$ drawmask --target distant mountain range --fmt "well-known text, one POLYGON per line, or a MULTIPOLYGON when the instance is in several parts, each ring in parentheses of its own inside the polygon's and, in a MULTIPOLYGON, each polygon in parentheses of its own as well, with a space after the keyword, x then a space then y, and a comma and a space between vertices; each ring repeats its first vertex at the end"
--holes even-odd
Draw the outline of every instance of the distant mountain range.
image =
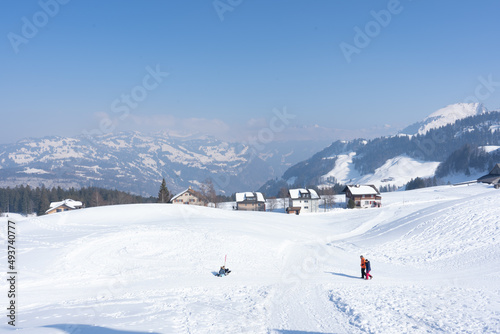
POLYGON ((164 134, 146 135, 137 132, 112 134, 89 138, 85 137, 49 137, 37 139, 25 139, 13 144, 0 145, 0 186, 29 185, 33 187, 44 185, 48 187, 59 186, 63 188, 93 186, 116 189, 146 196, 157 194, 162 178, 166 178, 167 186, 173 193, 183 190, 191 185, 196 187, 208 178, 212 178, 215 189, 229 195, 238 191, 255 190, 269 179, 280 175, 293 164, 310 156, 311 146, 319 149, 325 144, 303 142, 289 143, 275 142, 255 147, 245 144, 224 142, 210 137, 198 138, 179 138, 164 134))
POLYGON ((368 140, 337 141, 320 151, 324 144, 304 141, 286 142, 272 142, 257 148, 248 144, 225 142, 210 137, 194 138, 180 138, 161 133, 152 135, 137 133, 120 133, 91 137, 52 137, 24 139, 16 143, 0 145, 0 187, 23 185, 70 188, 94 186, 120 190, 146 196, 157 195, 162 177, 173 194, 191 186, 197 187, 210 177, 217 191, 229 195, 235 192, 260 190, 268 196, 276 196, 281 187, 316 185, 330 186, 336 183, 373 183, 380 187, 395 188, 402 186, 415 177, 438 177, 444 180, 462 180, 484 172, 500 159, 500 112, 487 110, 480 104, 462 104, 448 105, 423 120, 406 128, 396 135, 368 140), (311 156, 311 152, 319 152, 311 156))
POLYGON ((311 185, 331 186, 336 183, 347 184, 374 184, 383 189, 392 189, 400 188, 414 178, 437 178, 436 182, 458 182, 473 179, 488 172, 494 164, 500 162, 500 112, 487 110, 482 104, 472 103, 461 103, 448 106, 437 111, 422 121, 409 126, 396 135, 368 140, 360 139, 349 141, 337 141, 308 159, 298 163, 288 169, 281 178, 270 180, 259 189, 268 196, 275 196, 281 187, 303 187, 311 185))

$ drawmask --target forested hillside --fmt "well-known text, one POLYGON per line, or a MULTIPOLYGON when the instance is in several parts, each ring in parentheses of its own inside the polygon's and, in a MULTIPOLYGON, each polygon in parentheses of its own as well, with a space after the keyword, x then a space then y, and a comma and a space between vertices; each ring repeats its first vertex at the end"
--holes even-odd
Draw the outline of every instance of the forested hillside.
MULTIPOLYGON (((407 136, 382 137, 368 141, 366 145, 360 147, 356 152, 356 156, 353 161, 357 170, 362 174, 372 173, 390 158, 403 154, 409 155, 407 156, 424 161, 443 161, 456 151, 467 145, 475 148, 486 145, 500 145, 500 135, 499 130, 495 128, 500 122, 500 112, 492 112, 490 113, 466 118, 449 125, 435 129, 429 130, 425 135, 407 136)), ((487 161, 474 167, 487 168, 487 161)))
POLYGON ((70 198, 74 200, 81 201, 85 207, 90 207, 119 204, 146 203, 153 203, 157 201, 157 198, 151 197, 147 198, 116 190, 111 190, 93 187, 77 189, 72 188, 65 190, 60 187, 48 189, 44 187, 33 188, 22 185, 14 188, 0 188, 0 212, 14 212, 24 214, 28 214, 35 213, 41 216, 48 209, 51 202, 55 202, 70 198))
MULTIPOLYGON (((353 169, 360 175, 372 174, 389 160, 399 156, 405 156, 423 162, 441 162, 435 176, 443 177, 453 173, 468 173, 472 169, 478 171, 489 170, 496 163, 500 162, 500 150, 488 152, 482 148, 486 146, 500 146, 500 112, 496 111, 465 118, 448 125, 430 130, 422 135, 409 135, 403 134, 390 137, 382 137, 370 140, 359 139, 347 142, 343 141, 338 141, 306 160, 296 164, 288 169, 281 178, 268 181, 259 190, 270 196, 275 194, 278 189, 286 185, 291 187, 317 185, 325 182, 325 175, 334 169, 339 155, 354 153, 352 160, 353 169)), ((330 176, 327 184, 333 184, 337 182, 334 176, 330 176)))

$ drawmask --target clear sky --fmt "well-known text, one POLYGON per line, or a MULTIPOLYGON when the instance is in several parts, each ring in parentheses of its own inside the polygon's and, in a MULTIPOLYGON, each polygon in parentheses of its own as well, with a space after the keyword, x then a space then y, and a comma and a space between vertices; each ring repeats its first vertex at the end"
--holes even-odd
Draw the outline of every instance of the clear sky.
POLYGON ((215 135, 221 138, 243 140, 253 133, 281 138, 344 139, 391 134, 449 104, 479 101, 490 109, 500 109, 500 2, 496 0, 474 1, 429 0, 351 1, 311 0, 153 0, 149 1, 1 0, 0 5, 0 110, 1 116, 0 143, 14 142, 22 138, 55 135, 75 136, 84 133, 105 133, 134 130, 145 132, 166 131, 172 134, 198 133, 215 135))

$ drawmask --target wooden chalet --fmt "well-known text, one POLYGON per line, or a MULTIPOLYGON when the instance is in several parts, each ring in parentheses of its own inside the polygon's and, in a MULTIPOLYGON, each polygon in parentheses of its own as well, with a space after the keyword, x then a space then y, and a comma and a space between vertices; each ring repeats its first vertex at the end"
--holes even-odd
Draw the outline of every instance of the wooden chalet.
POLYGON ((236 193, 236 210, 245 211, 266 211, 265 199, 262 193, 258 192, 243 192, 241 193, 236 193))
POLYGON ((49 209, 44 213, 48 214, 51 214, 79 209, 81 209, 83 206, 82 202, 73 200, 71 199, 65 199, 65 200, 57 202, 51 202, 49 206, 49 209))
POLYGON ((379 191, 376 186, 372 185, 349 185, 344 188, 343 192, 345 193, 346 199, 346 203, 348 203, 351 199, 354 203, 356 208, 362 208, 381 207, 381 196, 379 191))
POLYGON ((189 187, 189 188, 178 194, 173 197, 170 201, 173 204, 198 205, 199 206, 207 206, 207 202, 205 201, 203 196, 198 192, 189 187))

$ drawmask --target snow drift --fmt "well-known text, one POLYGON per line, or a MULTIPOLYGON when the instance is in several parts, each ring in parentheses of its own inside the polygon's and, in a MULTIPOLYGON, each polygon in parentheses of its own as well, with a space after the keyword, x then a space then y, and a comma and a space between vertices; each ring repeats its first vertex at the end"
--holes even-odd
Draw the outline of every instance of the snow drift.
MULTIPOLYGON (((92 208, 17 221, 18 283, 18 333, 355 333, 479 333, 500 331, 500 284, 496 279, 500 273, 495 261, 500 256, 500 191, 485 185, 447 186, 383 194, 383 208, 358 210, 336 209, 329 212, 296 216, 275 213, 227 211, 203 207, 151 204, 92 208), (371 260, 374 280, 360 280, 359 258, 361 254, 371 260), (213 275, 222 265, 226 254, 231 274, 223 279, 213 275)), ((1 229, 1 239, 6 241, 6 228, 1 229)), ((0 330, 9 329, 5 320, 0 330)), ((7 263, 4 250, 1 262, 7 263)), ((0 218, 4 227, 8 218, 0 218)))

